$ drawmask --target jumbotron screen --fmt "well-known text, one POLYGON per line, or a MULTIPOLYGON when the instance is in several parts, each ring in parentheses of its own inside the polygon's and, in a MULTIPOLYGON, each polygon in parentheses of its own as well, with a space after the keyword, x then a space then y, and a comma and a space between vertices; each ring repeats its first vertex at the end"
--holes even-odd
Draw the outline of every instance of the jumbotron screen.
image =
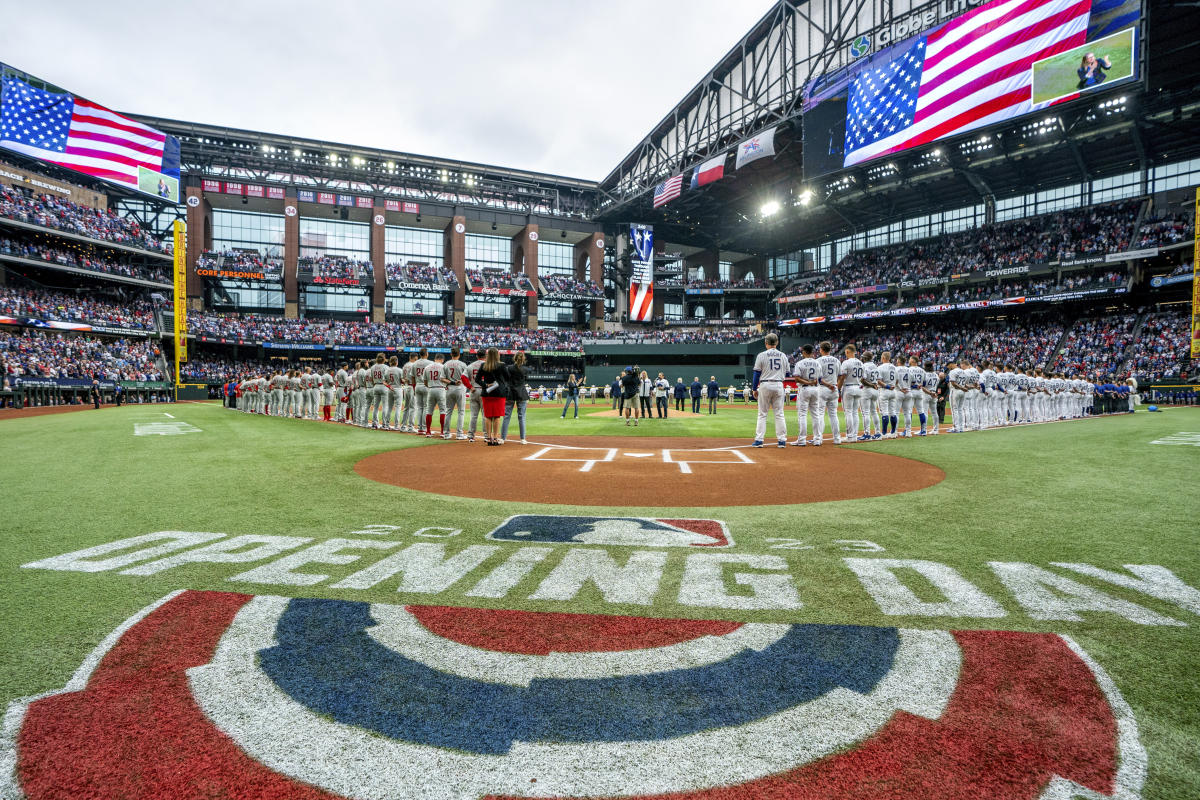
POLYGON ((11 74, 8 70, 0 70, 5 74, 0 84, 0 149, 5 149, 63 167, 146 194, 177 203, 179 199, 180 145, 176 138, 68 92, 55 91, 11 74))
MULTIPOLYGON (((1141 19, 1141 0, 994 0, 967 13, 864 56, 847 69, 812 81, 805 89, 803 154, 806 177, 819 176, 1037 111, 1138 77, 1138 24, 1141 19)), ((857 51, 868 51, 872 42, 861 36, 852 47, 857 51)))

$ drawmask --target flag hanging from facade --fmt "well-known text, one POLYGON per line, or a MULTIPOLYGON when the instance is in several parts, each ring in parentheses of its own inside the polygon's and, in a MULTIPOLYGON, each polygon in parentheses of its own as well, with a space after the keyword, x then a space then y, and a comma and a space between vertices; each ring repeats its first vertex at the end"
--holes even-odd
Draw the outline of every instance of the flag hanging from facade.
POLYGON ((739 169, 745 165, 764 157, 775 155, 774 138, 778 126, 776 126, 738 144, 735 169, 739 169))
POLYGON ((657 208, 680 196, 682 188, 682 174, 672 177, 656 186, 653 195, 653 207, 657 208))
POLYGON ((92 176, 177 201, 180 170, 180 147, 177 139, 108 109, 67 93, 56 93, 37 88, 16 78, 6 77, 0 87, 0 146, 29 156, 92 176))
POLYGON ((724 153, 719 156, 704 162, 693 171, 690 187, 694 189, 714 182, 723 178, 726 156, 724 153))
POLYGON ((634 321, 647 322, 651 320, 653 315, 653 231, 651 226, 635 224, 630 225, 630 244, 633 250, 631 262, 633 267, 629 293, 629 320, 634 321))
POLYGON ((930 34, 916 38, 911 47, 892 60, 858 74, 850 88, 845 138, 845 167, 1034 111, 1031 92, 1033 62, 1084 44, 1092 0, 1009 0, 987 5, 955 19, 930 34))

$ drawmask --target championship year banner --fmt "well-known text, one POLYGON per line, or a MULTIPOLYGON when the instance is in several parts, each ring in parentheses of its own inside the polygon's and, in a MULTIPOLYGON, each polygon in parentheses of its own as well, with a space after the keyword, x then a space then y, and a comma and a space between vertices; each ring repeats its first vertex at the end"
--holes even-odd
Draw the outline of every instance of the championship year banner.
POLYGON ((187 361, 187 320, 186 297, 187 293, 186 280, 186 231, 184 221, 176 219, 173 226, 174 268, 174 305, 173 312, 175 348, 175 372, 176 384, 179 385, 180 363, 187 361))

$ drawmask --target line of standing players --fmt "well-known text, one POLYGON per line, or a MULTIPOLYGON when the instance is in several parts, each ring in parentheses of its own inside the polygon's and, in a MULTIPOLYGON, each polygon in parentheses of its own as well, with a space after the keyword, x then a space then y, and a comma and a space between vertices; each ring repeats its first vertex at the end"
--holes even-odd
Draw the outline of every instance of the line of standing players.
POLYGON ((397 356, 388 357, 381 353, 372 361, 345 362, 334 374, 309 368, 246 379, 238 384, 237 408, 248 413, 342 422, 366 428, 392 430, 434 437, 432 423, 436 414, 441 438, 473 441, 482 407, 482 388, 474 381, 484 360, 477 359, 469 364, 462 362, 460 348, 451 348, 449 359, 440 352, 430 359, 427 349, 411 353, 402 367, 397 356), (469 407, 469 430, 464 430, 464 417, 469 407), (447 418, 454 424, 454 430, 447 430, 447 418))
MULTIPOLYGON (((766 337, 767 349, 756 358, 753 389, 760 407, 753 446, 763 447, 768 411, 774 411, 777 446, 787 446, 784 379, 792 376, 797 384, 797 418, 799 433, 792 446, 823 445, 828 418, 833 444, 939 434, 938 393, 941 378, 932 361, 921 364, 916 356, 892 360, 892 353, 884 351, 876 364, 873 353, 865 350, 860 361, 855 345, 846 345, 844 361, 834 356, 829 341, 802 346, 800 359, 793 367, 777 348, 778 340, 773 333, 766 337), (843 438, 838 413, 839 398, 845 414, 846 432, 843 438), (813 419, 811 443, 807 434, 810 415, 813 419), (919 430, 914 433, 913 416, 919 420, 919 430)), ((1009 425, 1080 418, 1092 413, 1096 387, 1082 378, 984 361, 979 369, 964 359, 951 364, 947 376, 952 417, 951 434, 1009 425)))

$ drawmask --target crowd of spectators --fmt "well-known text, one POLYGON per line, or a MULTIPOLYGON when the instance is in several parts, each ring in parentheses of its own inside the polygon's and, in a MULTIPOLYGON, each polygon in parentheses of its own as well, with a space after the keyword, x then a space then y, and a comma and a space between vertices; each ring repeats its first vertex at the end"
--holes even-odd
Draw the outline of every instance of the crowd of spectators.
POLYGON ((530 279, 524 273, 515 273, 500 269, 485 269, 467 268, 466 275, 472 288, 477 289, 481 288, 498 290, 535 291, 530 279))
POLYGON ((1058 315, 1017 319, 1008 319, 1001 323, 988 324, 966 335, 961 354, 977 365, 982 361, 994 361, 998 363, 1029 367, 1047 364, 1063 334, 1064 326, 1058 315))
MULTIPOLYGON (((232 380, 239 380, 252 376, 267 374, 290 366, 278 361, 266 362, 253 359, 234 360, 218 356, 206 354, 191 358, 179 367, 183 382, 194 383, 222 383, 232 380)), ((304 366, 311 366, 315 368, 317 364, 308 363, 304 366)))
POLYGON ((557 274, 540 275, 541 283, 546 290, 547 296, 562 295, 572 295, 593 297, 599 299, 604 297, 604 290, 593 281, 578 281, 565 275, 557 274))
POLYGON ((135 220, 119 216, 113 208, 105 211, 76 204, 68 200, 47 194, 30 195, 19 189, 0 186, 0 216, 31 224, 62 230, 92 238, 167 254, 173 252, 171 243, 158 240, 149 232, 143 230, 135 220))
POLYGON ((1129 312, 1081 318, 1074 323, 1067 335, 1063 348, 1052 366, 1055 371, 1082 373, 1090 377, 1113 375, 1122 363, 1125 351, 1131 340, 1137 315, 1129 312))
POLYGON ((993 224, 928 239, 850 252, 825 278, 804 284, 803 291, 826 291, 857 286, 891 283, 1028 264, 1043 263, 1080 254, 1128 250, 1134 238, 1134 227, 1141 201, 1133 200, 993 224))
POLYGON ((759 289, 764 290, 769 290, 773 288, 770 281, 758 279, 732 281, 728 280, 701 280, 689 281, 686 285, 686 289, 704 289, 753 290, 759 289))
POLYGON ((1137 236, 1135 247, 1140 248, 1145 248, 1170 245, 1193 239, 1194 224, 1191 215, 1183 212, 1152 215, 1144 219, 1137 236))
POLYGON ((222 252, 205 251, 197 259, 197 268, 230 270, 240 272, 262 273, 269 278, 279 279, 282 275, 283 267, 283 259, 275 256, 265 257, 259 253, 245 250, 231 250, 222 252))
POLYGON ((580 339, 578 331, 550 328, 534 330, 496 326, 471 326, 457 327, 432 323, 408 323, 353 321, 322 319, 291 319, 269 315, 197 313, 188 315, 189 329, 199 335, 217 338, 296 343, 338 345, 451 347, 456 345, 471 348, 494 346, 502 349, 579 351, 580 339))
POLYGON ((373 267, 370 262, 354 260, 338 256, 323 255, 314 257, 310 256, 303 257, 298 260, 298 269, 304 271, 311 271, 314 278, 327 279, 338 279, 363 280, 368 279, 373 273, 373 267))
POLYGON ((439 287, 456 288, 460 285, 453 271, 440 265, 411 261, 404 264, 394 263, 386 264, 385 269, 388 280, 407 283, 431 284, 439 287))
POLYGON ((1114 289, 1124 285, 1128 278, 1128 274, 1120 271, 1111 271, 1102 273, 1094 272, 1077 274, 1064 277, 1056 290, 1065 292, 1101 289, 1114 289))
POLYGON ((1140 332, 1129 349, 1128 369, 1134 373, 1140 382, 1155 382, 1178 379, 1182 368, 1190 356, 1189 330, 1191 322, 1189 308, 1179 308, 1178 310, 1153 312, 1148 315, 1140 332))
POLYGON ((0 253, 7 255, 78 268, 105 274, 119 275, 164 283, 169 283, 171 279, 167 269, 122 263, 113 259, 102 258, 69 249, 51 247, 22 237, 0 237, 0 253))
POLYGON ((7 287, 0 287, 0 314, 12 316, 71 322, 82 322, 149 331, 157 331, 153 305, 149 300, 139 297, 122 297, 121 293, 105 294, 92 291, 87 295, 34 288, 7 287))
POLYGON ((156 361, 161 351, 153 340, 103 339, 87 335, 57 333, 29 330, 21 333, 0 332, 0 362, 5 379, 26 377, 113 380, 163 381, 164 377, 156 361))
POLYGON ((755 327, 674 327, 645 330, 603 330, 586 333, 588 339, 634 343, 653 343, 680 344, 703 343, 724 344, 745 342, 762 338, 763 334, 755 327))

